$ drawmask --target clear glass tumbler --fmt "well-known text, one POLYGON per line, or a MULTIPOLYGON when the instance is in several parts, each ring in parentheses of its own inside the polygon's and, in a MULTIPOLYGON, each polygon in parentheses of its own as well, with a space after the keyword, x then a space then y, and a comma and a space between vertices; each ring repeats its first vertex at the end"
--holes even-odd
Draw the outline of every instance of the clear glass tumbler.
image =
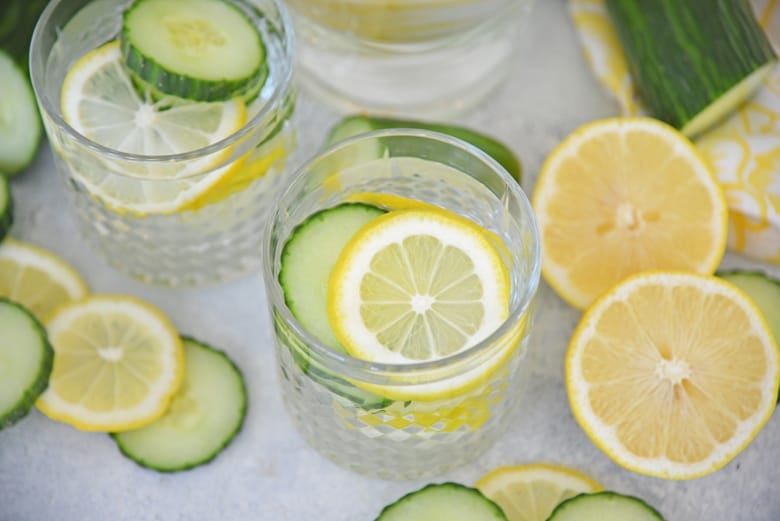
POLYGON ((288 0, 299 39, 299 62, 302 81, 315 95, 346 110, 374 112, 398 116, 445 117, 465 110, 484 98, 505 77, 521 31, 521 26, 532 0, 288 0))
MULTIPOLYGON (((263 270, 271 317, 275 331, 281 392, 285 405, 302 435, 315 449, 338 464, 366 474, 394 480, 433 475, 471 460, 492 444, 503 431, 522 396, 528 373, 528 334, 531 327, 534 297, 540 278, 540 250, 538 232, 532 210, 523 190, 497 162, 475 147, 451 137, 427 131, 394 129, 361 135, 328 148, 294 174, 288 187, 279 198, 265 236, 263 270), (287 305, 279 279, 284 245, 300 223, 317 211, 355 200, 399 207, 428 203, 448 209, 483 226, 498 244, 511 277, 511 300, 509 318, 492 334, 477 345, 440 360, 402 364, 370 363, 326 346, 305 329, 287 305), (472 385, 453 389, 449 384, 465 377, 472 385), (449 391, 431 393, 432 388, 449 391)), ((312 252, 312 263, 318 262, 317 252, 312 252)))
POLYGON ((56 164, 84 234, 113 267, 145 282, 174 286, 190 286, 217 282, 259 267, 261 234, 272 202, 284 179, 284 164, 294 145, 294 130, 289 122, 296 96, 293 86, 294 38, 286 9, 282 0, 227 0, 244 14, 259 31, 265 48, 268 74, 257 96, 242 103, 245 117, 240 128, 219 141, 182 153, 158 155, 129 153, 93 141, 80 133, 64 118, 61 103, 64 80, 75 63, 85 55, 118 39, 122 26, 122 14, 133 0, 53 0, 42 14, 33 36, 30 54, 30 74, 56 164))

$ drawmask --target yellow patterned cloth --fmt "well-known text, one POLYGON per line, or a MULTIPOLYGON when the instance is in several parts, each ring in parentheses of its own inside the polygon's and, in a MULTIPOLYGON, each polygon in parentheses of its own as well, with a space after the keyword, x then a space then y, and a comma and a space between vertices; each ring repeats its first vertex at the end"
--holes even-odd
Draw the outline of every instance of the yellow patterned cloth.
MULTIPOLYGON (((695 140, 696 145, 710 162, 725 191, 730 210, 729 246, 732 250, 764 261, 780 264, 780 66, 776 68, 754 97, 733 115, 695 140)), ((643 111, 615 31, 608 16, 604 0, 569 0, 569 9, 580 36, 586 58, 601 84, 616 98, 624 115, 640 115, 643 111)), ((780 0, 751 0, 758 20, 765 29, 776 50, 780 50, 780 0)))

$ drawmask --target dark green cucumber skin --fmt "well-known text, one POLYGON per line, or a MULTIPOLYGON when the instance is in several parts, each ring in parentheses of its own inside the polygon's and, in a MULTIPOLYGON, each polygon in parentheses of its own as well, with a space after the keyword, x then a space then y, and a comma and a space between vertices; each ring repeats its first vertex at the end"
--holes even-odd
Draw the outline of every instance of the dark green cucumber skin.
POLYGON ((360 129, 366 131, 396 128, 408 128, 433 131, 449 135, 469 143, 482 150, 504 167, 507 171, 518 183, 522 183, 522 166, 516 155, 504 144, 494 139, 464 127, 440 123, 359 115, 352 115, 343 119, 334 126, 328 136, 326 144, 330 145, 337 141, 351 137, 352 133, 360 129))
POLYGON ((2 241, 9 232, 13 224, 13 215, 14 209, 13 204, 13 200, 9 181, 4 176, 0 175, 0 241, 2 241), (5 201, 5 205, 3 205, 3 201, 5 201))
POLYGON ((0 306, 12 306, 29 318, 39 334, 43 346, 44 352, 34 384, 25 391, 23 395, 9 411, 0 412, 0 430, 15 424, 27 415, 34 405, 38 397, 47 389, 49 379, 53 366, 54 350, 48 339, 46 331, 42 324, 24 307, 6 298, 0 297, 0 306))
POLYGON ((632 496, 626 495, 611 491, 601 491, 599 492, 579 494, 561 502, 553 511, 547 519, 547 521, 554 521, 567 510, 572 508, 576 508, 577 503, 583 501, 590 501, 596 499, 607 501, 630 501, 640 505, 647 511, 648 515, 653 517, 657 521, 665 521, 659 512, 642 499, 632 496))
MULTIPOLYGON (((258 42, 261 47, 262 62, 252 74, 245 78, 234 80, 205 80, 167 71, 151 57, 144 54, 132 44, 134 38, 132 29, 127 22, 133 11, 143 4, 143 0, 138 0, 124 13, 120 44, 125 67, 134 73, 135 79, 145 82, 157 93, 195 101, 209 102, 214 101, 223 101, 236 97, 247 99, 253 98, 259 93, 268 77, 269 69, 266 61, 267 53, 262 37, 258 34, 258 42)), ((252 22, 246 13, 234 6, 235 10, 252 22)))
MULTIPOLYGON (((735 275, 752 277, 756 277, 766 281, 769 284, 776 285, 778 294, 780 294, 780 280, 771 277, 763 271, 753 270, 728 270, 726 271, 720 271, 716 272, 716 276, 723 278, 727 281, 729 276, 735 275)), ((777 403, 780 404, 780 389, 778 389, 778 394, 777 403)), ((780 344, 780 338, 776 338, 776 343, 780 344)))
POLYGON ((27 74, 28 66, 29 48, 34 28, 40 15, 47 4, 48 0, 2 0, 0 10, 0 49, 5 50, 23 69, 27 74))
POLYGON ((222 444, 209 455, 200 460, 179 466, 173 467, 163 467, 137 457, 121 443, 121 433, 109 433, 109 436, 113 439, 122 455, 144 468, 162 473, 174 473, 193 469, 211 462, 232 442, 239 433, 243 427, 247 411, 248 403, 246 385, 242 372, 229 356, 223 351, 189 336, 181 335, 182 342, 189 342, 195 344, 201 348, 217 354, 225 360, 232 368, 238 377, 241 384, 242 394, 242 400, 240 414, 240 420, 233 431, 226 437, 222 444))
POLYGON ((629 69, 637 85, 640 94, 651 115, 680 129, 729 90, 756 70, 776 60, 776 55, 764 32, 756 20, 748 0, 606 0, 608 11, 628 60, 629 69))
MULTIPOLYGON (((417 490, 408 493, 392 503, 384 507, 375 521, 384 521, 394 515, 393 510, 404 503, 410 501, 414 501, 415 497, 426 494, 433 489, 450 488, 461 493, 472 494, 483 500, 486 506, 492 507, 491 518, 495 521, 508 521, 501 508, 494 502, 486 497, 483 493, 474 487, 470 487, 454 482, 444 482, 442 483, 431 483, 417 490)), ((428 521, 431 519, 440 519, 427 517, 423 518, 411 518, 407 517, 407 521, 428 521)), ((474 521, 484 521, 480 519, 474 521)), ((440 521, 446 521, 444 518, 440 521)))

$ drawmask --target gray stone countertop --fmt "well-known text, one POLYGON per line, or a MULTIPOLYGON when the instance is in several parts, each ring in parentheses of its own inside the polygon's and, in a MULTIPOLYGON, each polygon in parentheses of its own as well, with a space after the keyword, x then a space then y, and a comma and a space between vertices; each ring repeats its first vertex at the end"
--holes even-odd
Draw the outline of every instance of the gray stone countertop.
MULTIPOLYGON (((250 405, 244 429, 215 462, 192 471, 166 475, 142 469, 120 455, 108 435, 81 432, 49 420, 36 411, 11 428, 0 431, 0 521, 163 521, 196 520, 245 521, 318 519, 323 521, 372 520, 384 505, 423 485, 423 481, 390 482, 366 478, 334 465, 305 444, 282 407, 261 277, 257 274, 210 288, 173 290, 142 285, 114 271, 88 247, 68 209, 48 148, 44 146, 30 171, 12 181, 17 210, 13 235, 53 250, 75 265, 95 293, 128 293, 150 301, 167 313, 180 330, 225 349, 242 369, 247 378, 250 405)), ((563 359, 566 346, 580 313, 564 304, 543 282, 538 295, 538 319, 532 342, 537 358, 528 392, 508 431, 494 446, 470 464, 435 478, 470 484, 497 465, 536 462, 561 463, 584 471, 608 488, 640 496, 655 506, 670 521, 777 521, 780 517, 780 415, 775 414, 755 440, 724 469, 701 479, 678 482, 645 477, 620 468, 592 444, 571 416, 563 382, 563 359)), ((583 59, 563 0, 538 0, 508 82, 483 105, 459 121, 490 132, 512 145, 525 165, 524 188, 530 192, 543 158, 564 136, 586 121, 615 114, 616 108, 592 78, 583 59)), ((301 155, 312 153, 337 114, 324 109, 304 96, 299 105, 301 155)), ((780 269, 728 254, 723 267, 762 268, 780 277, 780 269)))

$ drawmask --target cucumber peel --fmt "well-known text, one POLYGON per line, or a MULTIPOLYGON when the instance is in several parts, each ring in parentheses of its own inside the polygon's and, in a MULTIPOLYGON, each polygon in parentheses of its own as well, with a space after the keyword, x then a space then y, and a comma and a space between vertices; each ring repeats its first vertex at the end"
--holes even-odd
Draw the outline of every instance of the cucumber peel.
POLYGON ((2 241, 8 233, 13 223, 13 202, 9 180, 3 176, 0 176, 0 241, 2 241))
POLYGON ((53 365, 54 351, 48 339, 45 329, 35 317, 24 307, 0 296, 0 430, 16 423, 27 415, 38 397, 47 387, 53 365))
POLYGON ((602 491, 591 493, 583 493, 563 501, 555 508, 546 521, 665 521, 660 513, 643 500, 633 496, 626 495, 611 491, 602 491))
MULTIPOLYGON (((381 129, 404 128, 424 130, 442 133, 462 140, 482 150, 503 166, 512 177, 520 184, 522 180, 522 166, 520 161, 517 157, 506 145, 491 137, 465 127, 440 123, 359 115, 346 116, 330 130, 325 143, 330 145, 350 137, 363 133, 381 129)), ((382 154, 382 150, 366 151, 379 159, 382 154)))
POLYGON ((681 1, 676 0, 606 0, 606 6, 628 61, 629 68, 640 95, 650 114, 673 126, 689 137, 696 136, 727 116, 753 95, 777 64, 777 57, 764 31, 755 18, 750 2, 743 0, 681 1))
POLYGON ((429 484, 420 489, 407 494, 384 508, 375 521, 508 521, 501 508, 477 489, 453 482, 429 484))

